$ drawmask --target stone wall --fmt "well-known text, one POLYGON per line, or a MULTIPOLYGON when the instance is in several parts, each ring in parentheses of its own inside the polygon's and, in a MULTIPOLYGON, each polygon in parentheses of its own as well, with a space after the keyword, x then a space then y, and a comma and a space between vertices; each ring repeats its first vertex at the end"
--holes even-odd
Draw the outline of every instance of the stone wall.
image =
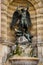
POLYGON ((8 53, 10 53, 10 48, 8 46, 0 44, 0 65, 4 65, 6 62, 8 53))
POLYGON ((0 1, 0 38, 1 36, 1 0, 0 1))

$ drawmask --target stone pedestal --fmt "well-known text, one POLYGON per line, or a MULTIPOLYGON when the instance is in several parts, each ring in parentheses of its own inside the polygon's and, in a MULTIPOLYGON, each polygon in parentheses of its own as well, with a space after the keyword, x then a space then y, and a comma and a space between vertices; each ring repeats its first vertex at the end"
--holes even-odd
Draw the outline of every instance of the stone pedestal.
POLYGON ((38 58, 30 57, 12 57, 14 58, 10 58, 9 60, 11 64, 12 65, 37 65, 39 60, 38 58))

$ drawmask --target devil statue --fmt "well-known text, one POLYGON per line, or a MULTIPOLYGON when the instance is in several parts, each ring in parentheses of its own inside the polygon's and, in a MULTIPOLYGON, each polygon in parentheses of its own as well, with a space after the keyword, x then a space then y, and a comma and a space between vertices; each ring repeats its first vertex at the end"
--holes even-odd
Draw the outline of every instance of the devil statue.
POLYGON ((28 13, 28 8, 23 8, 19 10, 17 9, 13 14, 12 21, 10 25, 10 29, 13 30, 14 28, 14 27, 19 20, 19 23, 17 24, 19 28, 20 29, 15 29, 15 32, 17 33, 15 33, 17 37, 24 36, 28 41, 28 42, 32 43, 32 39, 33 37, 30 32, 29 30, 28 32, 29 27, 30 29, 32 25, 29 12, 28 13))

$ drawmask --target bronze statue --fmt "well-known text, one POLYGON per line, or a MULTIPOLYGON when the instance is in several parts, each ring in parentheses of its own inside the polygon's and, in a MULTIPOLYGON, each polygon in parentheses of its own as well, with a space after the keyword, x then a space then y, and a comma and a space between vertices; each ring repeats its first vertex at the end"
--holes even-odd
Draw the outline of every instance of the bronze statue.
POLYGON ((33 37, 30 32, 29 30, 28 32, 28 27, 29 29, 32 25, 29 12, 28 13, 28 8, 24 9, 26 8, 21 8, 23 9, 19 10, 18 9, 14 12, 11 24, 10 23, 10 28, 11 30, 15 28, 14 27, 19 20, 19 23, 17 24, 19 28, 20 29, 15 29, 15 33, 16 31, 15 35, 16 33, 16 37, 26 36, 25 37, 31 44, 32 42, 32 37, 33 37))

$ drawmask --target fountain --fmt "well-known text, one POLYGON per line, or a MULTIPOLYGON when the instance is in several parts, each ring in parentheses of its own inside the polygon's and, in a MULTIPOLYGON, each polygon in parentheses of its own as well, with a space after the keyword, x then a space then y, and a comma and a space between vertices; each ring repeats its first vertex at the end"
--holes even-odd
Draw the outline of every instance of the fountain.
MULTIPOLYGON (((24 7, 23 6, 21 10, 18 10, 18 7, 17 10, 14 12, 12 21, 10 27, 11 31, 13 29, 15 31, 15 35, 16 41, 15 39, 15 44, 16 45, 12 46, 12 51, 14 52, 10 54, 11 56, 9 60, 11 63, 11 65, 37 65, 39 60, 37 57, 37 52, 36 54, 37 49, 36 51, 37 45, 33 46, 32 44, 32 40, 33 36, 31 34, 29 30, 28 32, 28 28, 32 27, 31 26, 31 22, 30 15, 28 11, 28 8, 24 7), (14 28, 14 27, 16 23, 17 23, 17 26, 20 28, 16 29, 18 28, 14 28), (35 51, 35 52, 34 53, 34 51, 35 51), (18 21, 18 23, 17 22, 18 21)), ((20 6, 19 8, 21 8, 20 6)))
POLYGON ((17 57, 13 56, 13 57, 9 59, 9 60, 11 64, 12 65, 37 65, 39 60, 38 58, 30 57, 17 57))

